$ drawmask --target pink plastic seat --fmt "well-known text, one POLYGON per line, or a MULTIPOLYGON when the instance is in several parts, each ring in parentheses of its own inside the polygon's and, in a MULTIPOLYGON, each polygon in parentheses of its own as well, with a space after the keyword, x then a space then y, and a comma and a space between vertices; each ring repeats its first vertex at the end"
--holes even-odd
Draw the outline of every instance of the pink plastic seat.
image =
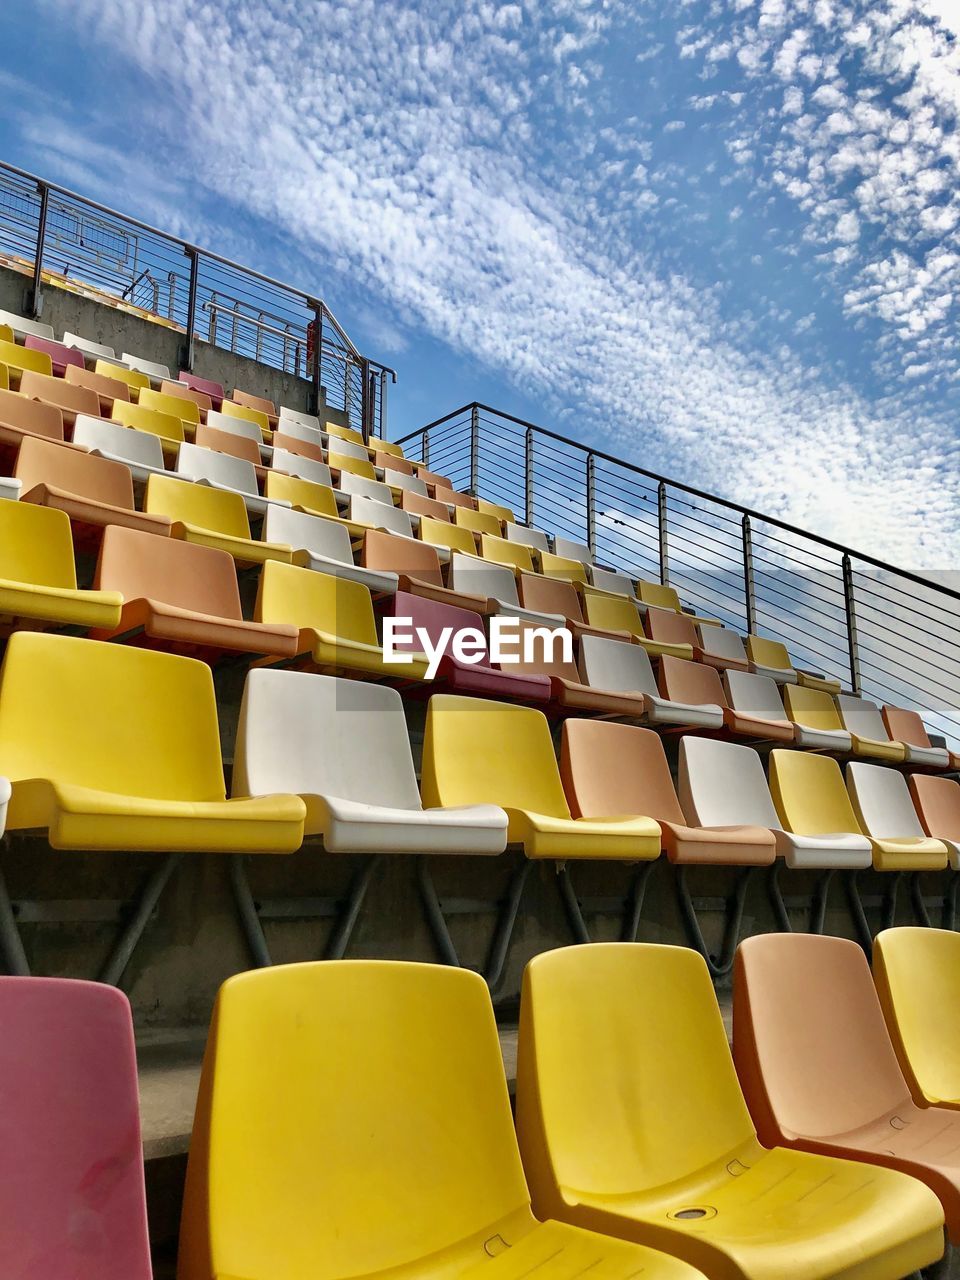
POLYGON ((133 1027, 128 1001, 120 991, 102 984, 66 979, 0 977, 0 1275, 6 1280, 151 1280, 133 1027))
POLYGON ((51 358, 51 362, 54 375, 63 377, 68 366, 72 365, 81 369, 85 368, 83 356, 79 350, 48 339, 27 334, 24 339, 24 348, 47 353, 51 358))
POLYGON ((181 370, 177 379, 193 390, 204 394, 210 397, 214 409, 220 411, 225 394, 224 387, 220 383, 200 377, 191 373, 181 370))

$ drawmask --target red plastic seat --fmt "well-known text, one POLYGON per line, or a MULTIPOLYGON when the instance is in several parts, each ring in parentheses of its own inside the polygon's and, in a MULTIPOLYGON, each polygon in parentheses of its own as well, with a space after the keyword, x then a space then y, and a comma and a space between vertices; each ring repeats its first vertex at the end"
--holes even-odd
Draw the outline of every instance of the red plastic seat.
POLYGON ((220 383, 200 377, 188 372, 180 370, 178 380, 193 390, 209 396, 215 410, 220 410, 224 397, 224 388, 220 383))
POLYGON ((81 369, 85 368, 83 356, 81 352, 75 348, 68 347, 58 342, 28 334, 24 339, 24 348, 44 352, 50 356, 53 371, 56 376, 63 377, 68 366, 72 365, 81 369))
POLYGON ((151 1270, 142 1160, 134 1034, 128 1001, 120 991, 102 984, 63 979, 0 977, 0 1275, 6 1280, 151 1280, 151 1270))

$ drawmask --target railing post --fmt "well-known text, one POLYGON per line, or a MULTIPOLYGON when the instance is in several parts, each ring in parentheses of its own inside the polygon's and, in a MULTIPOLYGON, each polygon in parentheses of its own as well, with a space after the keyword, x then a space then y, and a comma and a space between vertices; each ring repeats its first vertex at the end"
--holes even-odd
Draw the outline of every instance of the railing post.
POLYGON ((853 694, 861 694, 861 681, 853 572, 850 555, 845 553, 842 559, 842 567, 843 587, 847 630, 851 687, 853 694))
POLYGON ((525 432, 524 453, 524 484, 525 506, 525 523, 529 526, 534 525, 534 505, 535 501, 534 474, 535 457, 534 452, 534 431, 528 427, 525 432))
POLYGON ((422 434, 422 440, 421 459, 425 467, 429 468, 430 441, 428 431, 424 430, 422 434))
POLYGON ((479 482, 479 459, 480 427, 479 406, 475 403, 471 406, 470 419, 470 480, 469 489, 472 494, 476 495, 479 482))
POLYGON ((387 393, 388 379, 386 370, 382 369, 380 373, 380 395, 378 408, 379 418, 379 434, 381 438, 386 438, 387 422, 387 393))
POLYGON ((748 633, 753 634, 756 630, 756 608, 751 521, 749 515, 744 514, 742 518, 742 539, 745 599, 746 629, 748 633))
POLYGON ((323 334, 323 316, 324 308, 322 302, 315 302, 314 307, 314 326, 313 357, 311 405, 311 412, 319 416, 321 403, 322 369, 321 370, 323 334))
POLYGON ((374 388, 368 358, 362 357, 360 366, 361 386, 361 406, 362 432, 365 443, 369 443, 373 417, 373 408, 374 388))
POLYGON ((662 480, 658 485, 657 495, 660 572, 661 582, 665 585, 669 584, 668 514, 667 499, 667 486, 662 480))
POLYGON ((35 319, 39 319, 42 311, 42 266, 48 217, 49 201, 49 188, 46 183, 38 183, 40 202, 37 237, 35 248, 35 260, 32 286, 24 299, 26 312, 35 319))
MULTIPOLYGON (((194 344, 199 267, 199 254, 195 249, 188 247, 184 250, 190 261, 190 270, 186 326, 186 339, 181 349, 181 367, 184 371, 192 372, 194 365, 194 344)), ((215 329, 215 312, 211 309, 211 327, 215 329)))
POLYGON ((596 554, 596 459, 593 453, 589 451, 586 462, 586 489, 587 509, 586 513, 587 529, 587 542, 592 554, 596 554))

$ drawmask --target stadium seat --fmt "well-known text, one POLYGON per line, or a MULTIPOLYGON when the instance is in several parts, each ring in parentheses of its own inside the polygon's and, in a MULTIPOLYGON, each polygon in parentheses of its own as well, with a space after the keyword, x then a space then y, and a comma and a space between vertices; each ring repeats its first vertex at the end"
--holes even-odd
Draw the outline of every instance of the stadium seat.
POLYGON ((515 1139, 490 996, 481 976, 452 968, 389 961, 329 961, 238 975, 220 988, 204 1061, 187 1177, 180 1251, 180 1280, 232 1275, 255 1280, 304 1280, 318 1274, 317 1259, 329 1277, 412 1275, 423 1277, 510 1280, 535 1274, 543 1280, 560 1280, 589 1273, 599 1280, 696 1280, 700 1273, 664 1255, 533 1217, 515 1139), (271 1052, 250 1054, 251 1036, 271 1052))
POLYGON ((211 410, 207 413, 206 422, 207 426, 221 432, 237 435, 253 442, 263 458, 267 451, 264 447, 263 432, 258 424, 242 418, 238 418, 216 410, 211 410))
POLYGON ((292 562, 298 566, 360 582, 376 597, 394 593, 398 586, 397 574, 364 568, 354 563, 350 536, 345 523, 271 503, 267 511, 262 532, 264 539, 272 543, 289 545, 293 550, 292 562))
POLYGON ((652 658, 668 655, 678 658, 692 659, 693 651, 691 644, 664 643, 651 640, 646 634, 641 616, 635 602, 625 598, 607 595, 589 594, 583 599, 587 620, 590 625, 610 632, 626 632, 634 643, 639 644, 652 658))
POLYGON ((0 506, 0 635, 5 635, 15 628, 107 627, 117 625, 123 600, 117 590, 78 590, 70 521, 63 511, 27 503, 2 502, 0 506))
POLYGON ((356 446, 367 448, 362 433, 352 428, 326 419, 321 425, 321 431, 339 440, 346 441, 356 446))
POLYGON ((75 385, 59 378, 27 370, 23 373, 20 383, 20 394, 45 404, 57 407, 61 412, 65 426, 72 426, 78 413, 83 413, 95 416, 99 414, 99 397, 93 390, 75 385))
POLYGON ((24 349, 29 350, 44 352, 50 357, 53 374, 59 377, 64 377, 67 367, 72 365, 81 369, 85 369, 83 357, 81 353, 70 347, 63 344, 33 335, 27 335, 24 340, 24 349))
POLYGON ((467 508, 476 509, 477 500, 470 495, 453 489, 448 485, 428 484, 428 489, 435 500, 445 503, 451 510, 458 505, 467 508))
POLYGON ((451 645, 442 658, 436 678, 453 692, 492 698, 506 698, 522 702, 546 703, 551 700, 551 681, 548 675, 530 671, 517 663, 498 668, 491 663, 482 617, 475 612, 399 590, 382 608, 382 617, 408 620, 412 633, 406 648, 417 649, 416 635, 424 631, 435 646, 440 643, 444 633, 456 644, 456 638, 466 631, 475 632, 469 649, 479 660, 472 663, 457 656, 451 645))
POLYGON ((793 866, 828 866, 862 869, 872 864, 877 870, 898 870, 914 856, 904 851, 902 842, 873 841, 864 834, 857 820, 838 763, 832 758, 811 753, 776 749, 769 756, 769 786, 783 830, 792 835, 795 850, 793 866))
POLYGON ((646 712, 646 700, 642 692, 625 692, 583 682, 574 660, 565 661, 559 643, 548 642, 542 634, 543 626, 526 621, 518 620, 517 642, 511 646, 519 661, 509 663, 508 670, 548 677, 550 682, 551 700, 556 707, 565 712, 577 711, 635 719, 643 719, 646 712), (524 657, 521 646, 525 641, 533 647, 529 657, 524 657))
POLYGON ((296 440, 310 444, 315 447, 322 450, 327 443, 328 437, 324 436, 319 430, 289 419, 279 419, 275 431, 287 438, 296 440))
MULTIPOLYGON (((470 508, 457 506, 455 510, 455 524, 470 531, 475 534, 484 535, 490 535, 497 540, 501 540, 500 532, 501 528, 500 521, 493 514, 476 511, 470 508)), ((486 557, 492 559, 499 559, 496 555, 486 557)), ((499 561, 506 564, 508 561, 499 561)))
POLYGON ((438 554, 434 547, 416 540, 398 537, 382 531, 367 529, 364 534, 361 558, 364 567, 377 572, 386 572, 397 575, 399 589, 427 599, 431 599, 485 615, 492 613, 496 606, 488 597, 446 587, 438 554))
POLYGON ((174 539, 157 539, 134 530, 112 527, 105 530, 96 569, 95 586, 120 596, 123 605, 114 622, 98 627, 92 638, 114 640, 207 658, 233 653, 291 657, 297 652, 298 630, 291 626, 260 624, 243 620, 235 563, 227 552, 174 539))
POLYGON ((821 740, 818 732, 794 723, 786 714, 779 685, 770 677, 737 670, 728 670, 722 674, 722 685, 728 706, 724 714, 725 726, 733 735, 814 747, 821 740))
POLYGON ((931 743, 922 719, 918 713, 889 705, 883 705, 881 713, 889 738, 904 745, 906 763, 926 768, 947 770, 951 765, 950 752, 941 747, 934 747, 931 743))
POLYGON ((128 368, 146 375, 152 385, 159 387, 163 381, 171 380, 171 371, 167 365, 140 357, 123 351, 121 358, 128 368))
POLYGON ((951 1242, 960 1242, 960 1116, 944 1108, 916 1106, 896 1059, 867 961, 858 944, 842 938, 793 934, 770 934, 749 938, 738 948, 734 985, 734 1060, 761 1141, 892 1169, 925 1183, 941 1202, 951 1242))
POLYGON ((960 1109, 960 1021, 953 1015, 960 1002, 960 934, 952 930, 915 927, 885 929, 876 936, 873 951, 873 974, 886 1024, 914 1100, 923 1107, 960 1109))
MULTIPOLYGON (((321 429, 319 416, 297 410, 285 405, 279 405, 278 418, 280 422, 289 421, 310 428, 319 432, 321 429)), ((282 426, 280 430, 286 430, 282 426)))
POLYGON ((428 661, 424 653, 412 652, 409 661, 386 661, 379 641, 370 591, 360 583, 293 565, 270 562, 261 571, 254 616, 259 622, 288 624, 299 628, 298 655, 306 665, 325 673, 350 672, 360 676, 385 677, 414 682, 425 680, 428 661))
POLYGON ((9 327, 17 338, 24 339, 29 335, 43 338, 50 341, 54 341, 54 331, 51 325, 41 322, 28 319, 16 313, 0 309, 0 323, 9 327))
POLYGON ((355 443, 349 440, 338 439, 330 442, 330 449, 342 457, 349 458, 364 462, 370 462, 370 455, 367 447, 361 442, 355 443))
POLYGON ((509 524, 515 522, 516 517, 512 509, 503 505, 494 503, 479 496, 476 500, 477 504, 477 510, 482 513, 491 514, 501 521, 501 526, 505 527, 509 524))
POLYGON ((645 718, 648 723, 658 725, 681 725, 690 727, 720 729, 723 724, 723 709, 719 706, 684 704, 662 697, 659 692, 649 657, 639 646, 603 636, 584 634, 579 641, 578 669, 583 682, 591 686, 644 696, 645 704, 645 718))
POLYGON ((438 484, 446 488, 451 488, 451 483, 448 478, 431 471, 421 463, 414 462, 413 464, 417 475, 427 485, 428 489, 438 484))
POLYGON ((265 496, 275 502, 285 502, 295 509, 315 515, 319 515, 334 519, 338 518, 338 509, 335 491, 327 486, 272 470, 266 472, 264 486, 265 496))
POLYGON ((328 488, 332 487, 332 476, 327 464, 299 454, 292 453, 285 449, 275 445, 271 459, 271 469, 277 472, 323 485, 328 488))
MULTIPOLYGON (((576 584, 586 591, 593 591, 594 587, 588 586, 589 578, 593 571, 578 561, 558 556, 550 552, 539 553, 539 566, 542 574, 553 577, 576 584)), ((515 544, 516 549, 521 549, 530 555, 529 548, 519 548, 519 544, 515 544)), ((596 591, 606 590, 597 583, 596 591)), ((507 546, 511 545, 507 540, 501 539, 507 546)), ((613 594, 623 594, 617 591, 613 594)))
POLYGON ((841 692, 841 682, 795 669, 785 646, 780 642, 754 635, 748 635, 746 643, 751 672, 758 674, 767 675, 779 684, 799 684, 833 694, 841 692))
POLYGON ((874 841, 875 850, 896 870, 943 870, 948 864, 948 846, 924 832, 912 801, 905 777, 897 770, 860 762, 848 762, 846 769, 847 784, 854 810, 861 830, 874 841))
POLYGON ((824 691, 803 686, 787 684, 783 686, 783 698, 787 715, 799 728, 795 744, 804 748, 846 754, 853 750, 852 736, 843 728, 838 710, 832 696, 824 691))
POLYGON ((130 402, 130 388, 122 381, 82 368, 69 366, 64 376, 66 383, 93 391, 98 395, 100 416, 109 417, 112 413, 114 405, 117 401, 130 402))
POLYGON ((532 552, 530 548, 497 535, 482 534, 480 541, 482 558, 510 568, 517 574, 524 573, 531 574, 536 571, 532 552))
POLYGON ((201 422, 193 428, 193 443, 200 448, 212 450, 246 462, 253 466, 258 477, 265 474, 260 447, 256 441, 231 431, 224 431, 201 422))
MULTIPOLYGON (((677 797, 661 739, 657 733, 641 727, 570 718, 564 722, 561 741, 561 776, 573 816, 592 818, 612 814, 642 814, 659 822, 662 848, 674 863, 725 865, 769 865, 775 859, 775 838, 768 826, 734 822, 706 827, 689 824, 677 797)), ((681 772, 686 768, 681 754, 681 772)))
POLYGON ((288 505, 285 500, 260 496, 255 466, 248 461, 186 442, 180 445, 177 458, 176 474, 184 479, 241 496, 249 516, 262 519, 269 508, 276 503, 288 505))
POLYGON ((720 669, 745 672, 749 672, 749 663, 743 641, 739 634, 730 628, 701 623, 697 624, 698 642, 693 654, 697 661, 720 669))
POLYGON ((224 399, 220 407, 219 413, 225 417, 250 423, 259 428, 261 432, 261 439, 267 440, 270 432, 270 422, 266 413, 237 403, 228 399, 224 399))
MULTIPOLYGON (((519 600, 524 607, 536 613, 562 618, 576 640, 585 635, 607 635, 599 629, 588 627, 584 620, 580 597, 574 584, 558 578, 552 578, 539 574, 521 573, 517 580, 519 600)), ((625 633, 620 638, 628 639, 625 633)))
POLYGON ((564 948, 539 955, 526 966, 521 1002, 517 1090, 518 1136, 536 1213, 559 1215, 573 1224, 668 1250, 720 1280, 895 1280, 935 1261, 943 1253, 942 1212, 936 1197, 923 1185, 896 1172, 780 1147, 769 1150, 760 1144, 738 1084, 717 1000, 704 959, 691 949, 647 944, 607 944, 564 948))
POLYGON ((161 394, 193 403, 200 412, 200 421, 205 421, 207 412, 213 408, 211 397, 186 385, 180 381, 171 379, 162 381, 159 390, 161 394))
POLYGON ((74 444, 87 450, 93 455, 124 464, 130 471, 135 482, 145 484, 151 474, 165 474, 163 451, 159 437, 86 415, 78 415, 74 424, 73 435, 74 444))
POLYGON ((841 726, 850 733, 854 752, 858 757, 884 760, 894 763, 901 763, 905 758, 904 744, 890 740, 879 709, 876 704, 864 698, 839 693, 835 700, 841 726))
POLYGON ((423 749, 422 794, 427 806, 494 804, 508 811, 510 844, 521 845, 527 858, 566 860, 617 859, 631 862, 655 859, 660 853, 659 825, 650 818, 609 815, 595 819, 573 819, 565 797, 547 719, 539 709, 437 693, 429 701, 423 749))
POLYGON ((478 554, 475 535, 467 528, 447 522, 426 517, 421 517, 418 532, 420 540, 432 546, 440 548, 447 552, 456 551, 474 557, 478 554))
POLYGON ((678 645, 688 651, 691 659, 700 647, 700 640, 697 628, 691 618, 682 613, 656 606, 648 606, 643 622, 644 629, 649 639, 661 645, 670 646, 669 653, 678 645))
POLYGON ((183 851, 290 852, 300 847, 305 807, 297 797, 283 794, 260 800, 226 800, 213 681, 209 667, 193 659, 74 637, 20 632, 9 638, 0 676, 0 761, 12 784, 7 830, 46 830, 52 848, 168 852, 183 851))
MULTIPOLYGON (((394 477, 400 477, 417 485, 423 485, 415 475, 412 464, 402 458, 374 447, 371 456, 376 471, 390 472, 394 477)), ((391 483, 388 479, 384 474, 384 482, 391 483)), ((425 484, 422 491, 426 492, 425 484)), ((396 479, 392 483, 397 483, 396 479)))
MULTIPOLYGON (((389 465, 383 467, 383 482, 395 489, 405 491, 409 494, 417 495, 432 502, 428 497, 426 486, 416 475, 398 471, 389 465)), ((450 516, 442 504, 435 504, 443 510, 441 518, 450 516)), ((375 461, 375 469, 377 465, 375 461)))
POLYGON ((236 404, 256 411, 265 415, 271 428, 276 426, 278 419, 278 412, 276 404, 270 399, 247 392, 234 387, 231 399, 236 404))
POLYGON ((121 992, 98 983, 55 978, 17 977, 0 977, 0 1180, 4 1188, 0 1210, 0 1273, 6 1277, 93 1278, 100 1280, 152 1280, 145 1195, 134 1033, 129 1002, 121 992))
POLYGON ((132 476, 128 466, 50 441, 27 436, 21 445, 16 466, 16 475, 23 483, 22 500, 66 511, 74 528, 74 537, 86 541, 107 524, 118 524, 169 537, 172 521, 161 513, 140 512, 135 509, 132 476))
MULTIPOLYGON (((142 408, 151 409, 175 418, 179 418, 183 424, 185 434, 193 434, 200 423, 200 408, 194 401, 174 394, 148 388, 141 391, 138 402, 142 408)), ((168 382, 165 385, 175 385, 168 382)))
POLYGON ((32 372, 42 376, 52 377, 52 362, 49 354, 43 351, 27 349, 12 341, 0 340, 0 364, 7 370, 8 386, 13 389, 20 388, 24 373, 32 372))
POLYGON ((111 416, 112 420, 128 428, 157 436, 165 453, 175 458, 178 448, 185 440, 184 421, 179 417, 143 406, 139 402, 135 404, 116 400, 111 416))
POLYGON ((819 809, 813 818, 803 821, 812 805, 801 777, 791 789, 789 775, 785 787, 783 780, 794 757, 835 766, 845 801, 846 793, 835 761, 798 752, 780 751, 772 754, 788 759, 777 780, 775 764, 771 764, 769 790, 759 754, 748 746, 686 736, 681 743, 681 766, 678 787, 683 809, 689 821, 702 825, 744 824, 773 830, 778 854, 789 869, 859 869, 871 866, 871 842, 858 831, 852 811, 845 826, 842 819, 831 825, 819 809), (789 804, 784 808, 781 793, 786 789, 789 804))
POLYGON ((953 870, 960 870, 960 783, 954 780, 925 774, 911 774, 907 780, 909 791, 923 831, 928 835, 942 842, 947 848, 950 865, 953 870))
POLYGON ((221 383, 200 377, 186 371, 180 370, 178 380, 183 383, 192 390, 202 393, 210 397, 213 408, 218 411, 224 396, 224 389, 221 383))
POLYGON ((112 362, 105 359, 97 359, 94 366, 95 373, 123 382, 129 387, 131 400, 136 400, 140 390, 150 387, 150 379, 148 375, 112 362))
POLYGON ((589 576, 589 581, 595 589, 612 594, 625 596, 631 599, 635 599, 635 589, 633 579, 622 573, 595 566, 584 566, 589 576))
POLYGON ((7 390, 0 390, 0 445, 7 456, 18 449, 25 435, 35 435, 61 443, 64 437, 62 412, 55 406, 44 404, 7 390))
POLYGON ((661 697, 669 702, 688 707, 700 707, 710 715, 708 723, 715 724, 718 713, 724 725, 727 720, 725 695, 716 670, 690 661, 667 654, 660 658, 657 675, 657 686, 661 697))
POLYGON ((413 491, 401 489, 400 502, 401 509, 414 516, 426 516, 438 520, 450 522, 450 513, 445 504, 413 491))
MULTIPOLYGON (((332 447, 327 451, 326 460, 332 471, 342 474, 346 473, 355 475, 373 481, 377 478, 372 464, 367 460, 350 456, 338 451, 332 447)), ((307 449, 311 447, 300 442, 300 449, 307 449)))
POLYGON ((405 455, 402 445, 379 437, 372 437, 370 441, 371 446, 396 458, 405 461, 405 455))
POLYGON ((512 522, 507 524, 504 536, 509 540, 531 548, 537 551, 550 551, 550 546, 546 533, 539 530, 512 522))
POLYGON ((468 595, 482 597, 488 602, 485 612, 510 616, 544 626, 555 627, 564 625, 564 618, 543 613, 520 606, 516 578, 511 568, 455 551, 451 556, 449 580, 454 590, 468 595))
POLYGON ((96 358, 115 359, 116 353, 114 348, 106 344, 101 344, 74 333, 67 331, 63 335, 63 344, 79 351, 84 355, 96 358))
POLYGON ((350 497, 349 514, 352 522, 361 527, 383 530, 400 537, 413 539, 413 525, 409 514, 390 503, 383 502, 364 496, 355 494, 350 497))
POLYGON ((229 552, 240 565, 258 564, 268 560, 279 560, 289 563, 293 554, 290 547, 252 539, 244 498, 240 494, 217 489, 167 476, 152 474, 148 479, 144 503, 144 511, 162 516, 172 523, 171 536, 190 542, 213 547, 229 552))
POLYGON ((353 496, 360 496, 383 505, 393 506, 393 494, 388 485, 376 480, 371 480, 348 473, 343 473, 340 478, 340 492, 353 496))
POLYGON ((594 561, 593 552, 589 546, 575 541, 554 535, 553 542, 554 553, 564 558, 577 560, 586 565, 592 565, 594 561))

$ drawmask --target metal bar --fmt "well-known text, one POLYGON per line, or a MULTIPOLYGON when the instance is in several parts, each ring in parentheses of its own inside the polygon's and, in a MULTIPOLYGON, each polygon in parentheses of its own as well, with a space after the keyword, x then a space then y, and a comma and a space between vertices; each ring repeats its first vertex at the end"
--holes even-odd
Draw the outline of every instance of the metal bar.
POLYGON ((851 682, 851 687, 854 694, 859 694, 861 690, 861 680, 854 585, 851 558, 846 553, 842 560, 842 571, 851 682))
POLYGON ((342 904, 335 928, 328 941, 325 953, 325 959, 342 959, 355 929, 363 903, 370 885, 382 861, 381 855, 372 855, 367 857, 352 879, 347 896, 342 904))
POLYGON ((751 525, 750 515, 744 514, 742 518, 742 542, 746 628, 748 634, 753 634, 756 630, 756 603, 751 525))
POLYGON ((475 404, 471 410, 470 423, 470 480, 469 485, 471 494, 476 495, 479 482, 479 411, 475 404))
POLYGON ((314 318, 312 322, 314 326, 312 384, 312 390, 310 404, 310 411, 314 414, 319 415, 321 403, 322 372, 321 367, 324 304, 317 301, 314 305, 314 318))
POLYGON ((149 875, 140 894, 133 912, 111 951, 99 975, 99 981, 114 986, 118 984, 146 927, 164 889, 183 857, 183 853, 169 853, 149 875))
POLYGON ((42 267, 48 217, 50 188, 45 182, 38 182, 37 186, 40 194, 40 205, 37 235, 35 247, 34 268, 32 287, 26 301, 26 309, 34 319, 39 319, 42 311, 42 267))
POLYGON ((587 542, 592 554, 596 554, 597 539, 596 522, 596 465, 595 456, 588 452, 586 464, 586 508, 587 530, 587 542))
POLYGON ((248 944, 253 961, 259 967, 270 967, 273 963, 246 873, 246 855, 235 855, 229 859, 229 877, 242 928, 248 944))
POLYGON ((0 947, 6 972, 14 976, 29 976, 30 968, 18 929, 15 915, 2 872, 0 870, 0 947))
POLYGON ((668 522, 667 489, 665 483, 661 481, 658 486, 657 496, 660 573, 661 582, 665 585, 669 585, 670 578, 669 571, 668 522))
POLYGON ((691 946, 700 953, 707 965, 712 977, 716 979, 726 976, 732 968, 742 927, 747 889, 756 867, 746 866, 738 870, 733 890, 724 902, 724 931, 720 949, 716 957, 709 951, 699 921, 696 904, 689 890, 686 865, 680 863, 676 868, 676 884, 681 914, 691 946))
MULTIPOLYGON (((192 372, 194 365, 194 348, 199 268, 199 251, 186 249, 190 262, 190 270, 186 324, 186 336, 181 352, 181 369, 187 372, 192 372)), ((215 341, 215 311, 211 308, 211 326, 213 330, 211 341, 215 341)))

